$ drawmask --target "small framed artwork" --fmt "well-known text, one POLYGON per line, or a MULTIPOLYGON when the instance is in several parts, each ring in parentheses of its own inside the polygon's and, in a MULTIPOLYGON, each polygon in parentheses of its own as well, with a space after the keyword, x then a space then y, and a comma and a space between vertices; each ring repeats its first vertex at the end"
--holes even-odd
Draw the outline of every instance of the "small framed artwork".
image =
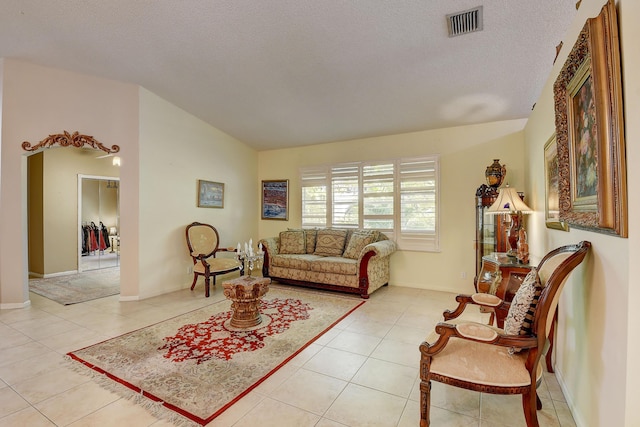
POLYGON ((545 192, 546 196, 545 203, 545 223, 547 228, 563 230, 568 232, 568 224, 560 220, 559 213, 559 186, 557 144, 555 133, 546 143, 544 147, 545 186, 545 192))
POLYGON ((288 194, 289 180, 262 180, 262 214, 261 219, 283 220, 288 220, 288 194))
POLYGON ((213 181, 198 180, 198 207, 211 208, 224 208, 224 183, 212 182, 213 181))
POLYGON ((608 0, 597 17, 588 19, 554 84, 554 94, 558 165, 559 219, 579 228, 626 237, 628 232, 626 167, 620 55, 617 16, 614 0, 608 0))

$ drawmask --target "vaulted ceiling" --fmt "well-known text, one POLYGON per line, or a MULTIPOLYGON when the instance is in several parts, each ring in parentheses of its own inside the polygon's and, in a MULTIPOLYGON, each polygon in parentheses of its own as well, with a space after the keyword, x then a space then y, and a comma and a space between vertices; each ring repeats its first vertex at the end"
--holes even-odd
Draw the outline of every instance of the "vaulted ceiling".
POLYGON ((261 150, 528 117, 551 70, 558 45, 576 13, 574 0, 111 0, 34 0, 26 1, 3 1, 0 17, 0 57, 8 57, 140 85, 225 132, 261 150), (447 15, 482 6, 482 30, 449 38, 447 15))

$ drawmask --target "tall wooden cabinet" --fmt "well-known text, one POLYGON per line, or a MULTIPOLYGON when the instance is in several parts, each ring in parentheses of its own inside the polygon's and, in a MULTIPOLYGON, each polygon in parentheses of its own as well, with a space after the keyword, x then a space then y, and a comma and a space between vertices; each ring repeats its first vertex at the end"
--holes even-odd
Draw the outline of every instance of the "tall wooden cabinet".
POLYGON ((486 212, 496 199, 498 194, 497 187, 482 184, 476 191, 476 235, 475 239, 476 257, 476 277, 482 268, 482 257, 495 252, 506 252, 508 248, 507 233, 510 223, 505 223, 504 215, 488 215, 486 212))

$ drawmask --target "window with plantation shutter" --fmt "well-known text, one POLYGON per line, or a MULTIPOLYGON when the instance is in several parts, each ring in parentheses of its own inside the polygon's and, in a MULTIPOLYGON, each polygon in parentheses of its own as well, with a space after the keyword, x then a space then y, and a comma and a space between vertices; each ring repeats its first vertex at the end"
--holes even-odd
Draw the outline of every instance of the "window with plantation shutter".
POLYGON ((439 158, 436 156, 379 162, 353 163, 303 168, 300 173, 302 193, 302 224, 303 228, 324 227, 359 228, 380 230, 397 242, 400 250, 439 251, 438 224, 438 196, 439 158))
POLYGON ((398 176, 399 196, 396 200, 399 212, 399 223, 396 229, 396 241, 398 245, 408 250, 430 250, 435 251, 439 249, 437 203, 438 194, 437 190, 438 166, 437 158, 406 159, 399 161, 398 176))
POLYGON ((331 167, 331 210, 332 214, 331 221, 332 226, 340 227, 353 228, 359 227, 359 193, 360 195, 359 184, 360 179, 359 172, 359 165, 355 164, 345 164, 331 167))
POLYGON ((327 227, 327 206, 328 198, 327 196, 328 184, 327 180, 329 175, 327 167, 317 167, 315 168, 306 168, 301 171, 302 207, 302 227, 306 228, 327 227))

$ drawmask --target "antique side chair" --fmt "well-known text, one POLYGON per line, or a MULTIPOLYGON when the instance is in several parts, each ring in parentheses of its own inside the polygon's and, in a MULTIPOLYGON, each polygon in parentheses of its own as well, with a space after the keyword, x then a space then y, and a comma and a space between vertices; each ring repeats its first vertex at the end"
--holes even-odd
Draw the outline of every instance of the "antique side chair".
POLYGON ((194 275, 191 290, 193 290, 195 286, 199 276, 204 276, 205 288, 205 296, 210 297, 210 277, 213 276, 213 283, 215 287, 216 276, 232 272, 238 270, 243 276, 243 264, 235 258, 227 257, 216 258, 216 254, 220 252, 233 251, 233 249, 219 248, 219 235, 216 229, 210 225, 197 222, 193 222, 186 227, 186 239, 190 255, 193 261, 193 273, 194 275))
POLYGON ((467 304, 508 311, 504 329, 481 323, 460 320, 457 324, 440 322, 427 340, 421 344, 420 382, 420 427, 428 427, 430 422, 430 396, 432 380, 471 390, 496 394, 522 394, 523 410, 528 427, 538 427, 537 410, 543 407, 536 390, 542 376, 541 356, 552 325, 559 297, 570 272, 582 262, 591 246, 590 242, 584 241, 577 244, 560 247, 549 252, 528 275, 510 304, 491 294, 457 295, 458 307, 452 311, 447 310, 443 314, 445 321, 454 319, 464 312, 467 304))

